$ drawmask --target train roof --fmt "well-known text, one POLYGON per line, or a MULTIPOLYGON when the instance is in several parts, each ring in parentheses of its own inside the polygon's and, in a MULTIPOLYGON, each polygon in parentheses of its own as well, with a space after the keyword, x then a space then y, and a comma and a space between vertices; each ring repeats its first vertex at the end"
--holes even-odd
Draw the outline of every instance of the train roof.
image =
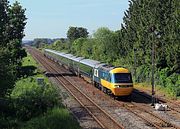
POLYGON ((106 64, 103 65, 98 68, 105 70, 106 71, 110 71, 115 68, 114 66, 106 64))
POLYGON ((67 59, 72 59, 77 58, 77 57, 71 54, 66 53, 53 50, 49 49, 44 49, 47 51, 53 53, 62 57, 69 58, 67 59))
POLYGON ((72 58, 72 60, 78 62, 83 59, 85 58, 83 57, 75 57, 77 58, 72 58))
POLYGON ((98 64, 94 67, 97 68, 104 66, 102 65, 107 65, 105 63, 102 63, 98 64))
POLYGON ((74 55, 69 58, 69 59, 73 60, 77 58, 77 56, 74 56, 74 55))
POLYGON ((70 59, 73 55, 71 54, 65 54, 60 56, 70 59))
POLYGON ((54 50, 48 49, 46 49, 44 50, 55 54, 58 55, 63 56, 61 55, 67 54, 63 52, 59 52, 54 50))
POLYGON ((64 57, 72 60, 78 62, 83 59, 85 58, 83 57, 78 57, 71 54, 67 54, 63 52, 59 52, 54 50, 49 49, 45 49, 45 51, 47 51, 53 53, 62 57, 64 57))
POLYGON ((71 54, 67 54, 62 52, 54 51, 56 50, 45 49, 45 51, 46 51, 62 56, 60 57, 64 57, 70 59, 74 61, 79 62, 88 66, 92 67, 96 67, 97 68, 101 66, 106 65, 101 63, 101 62, 95 60, 89 59, 84 59, 84 57, 77 57, 71 54))
POLYGON ((44 50, 52 53, 56 52, 54 51, 56 50, 47 49, 44 50))
POLYGON ((88 59, 84 59, 79 62, 82 63, 91 67, 94 67, 98 64, 100 64, 100 62, 95 60, 88 59))

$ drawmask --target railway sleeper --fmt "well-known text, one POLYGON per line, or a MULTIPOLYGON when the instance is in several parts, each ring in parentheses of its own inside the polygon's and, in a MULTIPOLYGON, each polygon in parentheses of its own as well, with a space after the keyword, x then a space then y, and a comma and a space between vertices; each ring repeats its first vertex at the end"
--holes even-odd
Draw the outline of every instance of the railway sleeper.
POLYGON ((171 124, 162 122, 161 123, 155 122, 155 124, 160 126, 161 127, 172 127, 171 124))

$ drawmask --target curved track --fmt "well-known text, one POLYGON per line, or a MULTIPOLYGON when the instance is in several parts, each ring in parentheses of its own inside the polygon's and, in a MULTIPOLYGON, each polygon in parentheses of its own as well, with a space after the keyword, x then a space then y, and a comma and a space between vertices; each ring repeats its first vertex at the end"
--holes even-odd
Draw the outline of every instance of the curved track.
MULTIPOLYGON (((99 106, 94 102, 88 96, 82 92, 73 84, 62 74, 59 75, 61 76, 55 76, 55 78, 74 98, 80 103, 82 107, 86 109, 87 111, 94 119, 99 124, 101 128, 114 129, 124 129, 124 127, 114 119, 99 106)), ((35 50, 31 50, 31 52, 30 52, 38 62, 44 66, 51 74, 59 74, 59 72, 54 68, 51 65, 47 64, 46 60, 41 57, 43 56, 39 54, 42 54, 40 53, 35 50)))
MULTIPOLYGON (((101 127, 102 128, 115 128, 113 129, 119 128, 123 128, 123 126, 117 122, 108 114, 103 110, 102 110, 103 108, 98 106, 97 103, 95 107, 92 103, 93 102, 90 97, 89 97, 85 94, 73 84, 68 80, 72 80, 67 76, 63 76, 61 73, 60 77, 56 77, 60 84, 64 86, 74 97, 91 115, 97 122, 101 127), (84 96, 88 99, 86 100, 84 100, 82 96, 84 96), (111 122, 107 119, 111 119, 112 122, 111 122), (112 123, 116 123, 118 125, 116 125, 112 123), (103 112, 102 114, 98 112, 103 112), (106 114, 104 117, 103 114, 106 114)), ((144 107, 144 108, 137 104, 133 102, 129 103, 127 102, 123 102, 117 101, 118 105, 122 108, 122 106, 126 109, 145 121, 146 123, 152 127, 159 128, 157 129, 164 128, 174 128, 179 129, 179 127, 158 116, 150 111, 144 107)), ((36 60, 37 58, 41 64, 52 73, 56 74, 60 72, 58 70, 50 66, 52 65, 46 65, 47 61, 47 58, 46 60, 40 59, 44 57, 42 57, 42 53, 41 53, 37 51, 33 50, 34 53, 30 53, 35 56, 36 60)))

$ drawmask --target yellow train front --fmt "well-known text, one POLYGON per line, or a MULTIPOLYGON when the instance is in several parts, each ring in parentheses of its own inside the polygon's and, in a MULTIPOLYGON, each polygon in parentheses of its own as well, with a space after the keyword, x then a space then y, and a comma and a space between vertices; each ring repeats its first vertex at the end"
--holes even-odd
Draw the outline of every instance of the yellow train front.
POLYGON ((130 96, 133 90, 133 85, 131 73, 128 70, 128 69, 120 67, 112 67, 108 65, 104 65, 100 66, 97 66, 94 70, 94 79, 93 77, 96 86, 100 88, 102 91, 111 95, 119 97, 120 96, 130 96))

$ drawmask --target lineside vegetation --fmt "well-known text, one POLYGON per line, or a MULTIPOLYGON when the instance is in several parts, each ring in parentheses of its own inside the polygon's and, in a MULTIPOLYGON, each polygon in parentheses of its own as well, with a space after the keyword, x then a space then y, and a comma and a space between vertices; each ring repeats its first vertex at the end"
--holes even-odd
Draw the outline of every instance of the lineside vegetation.
POLYGON ((61 98, 59 96, 56 89, 53 88, 53 86, 48 80, 42 73, 43 72, 38 69, 37 70, 38 65, 32 57, 28 54, 27 58, 23 58, 22 67, 22 77, 17 80, 19 81, 16 81, 15 85, 10 94, 10 95, 1 101, 3 105, 1 105, 1 110, 0 123, 0 128, 26 129, 55 129, 59 128, 68 129, 78 129, 80 128, 79 124, 73 117, 69 112, 63 105, 61 102, 61 98), (37 79, 38 78, 44 78, 44 82, 42 84, 38 84, 37 79))
POLYGON ((71 114, 67 111, 61 103, 60 99, 56 91, 46 78, 43 75, 41 71, 37 69, 37 65, 30 55, 26 58, 27 54, 24 48, 22 48, 22 39, 24 36, 24 30, 26 23, 27 17, 26 19, 25 11, 18 1, 10 5, 8 0, 0 0, 0 128, 3 129, 52 129, 62 128, 65 129, 76 129, 80 128, 80 127, 77 121, 75 121, 71 114), (43 78, 46 80, 39 85, 36 78, 43 78))

